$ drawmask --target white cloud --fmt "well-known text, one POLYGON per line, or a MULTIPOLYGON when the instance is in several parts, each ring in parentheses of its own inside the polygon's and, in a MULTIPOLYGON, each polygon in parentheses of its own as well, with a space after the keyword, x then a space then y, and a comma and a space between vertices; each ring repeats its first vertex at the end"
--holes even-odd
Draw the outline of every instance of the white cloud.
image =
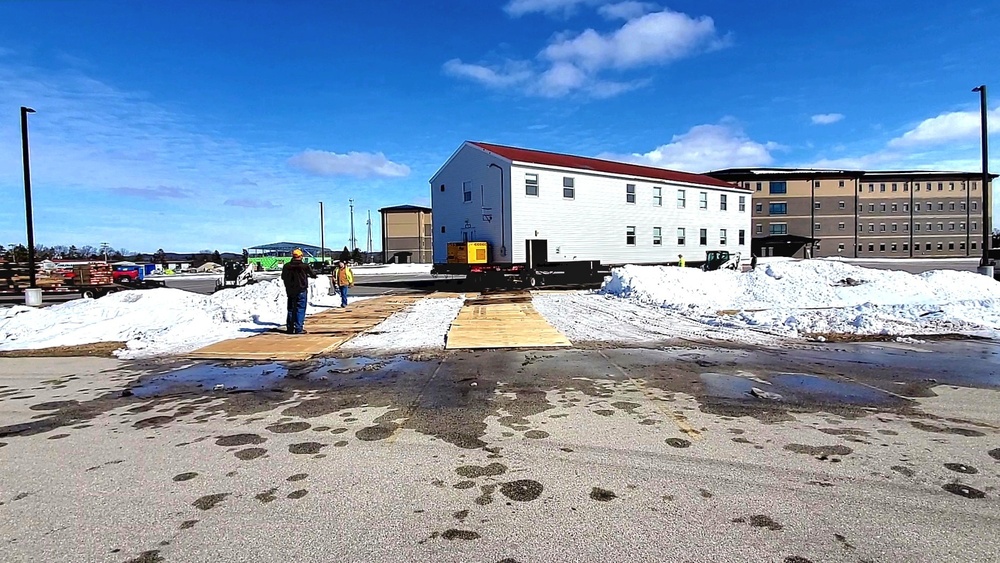
MULTIPOLYGON (((648 66, 661 65, 702 52, 721 48, 729 44, 729 38, 718 35, 712 18, 705 16, 694 18, 682 13, 665 10, 653 13, 642 13, 650 5, 636 2, 604 6, 613 13, 636 15, 609 34, 587 29, 577 34, 559 34, 531 61, 506 61, 499 65, 471 64, 455 58, 444 63, 443 71, 449 75, 474 81, 491 88, 518 88, 525 94, 544 97, 562 97, 579 91, 595 97, 609 97, 643 86, 649 79, 627 80, 612 80, 602 77, 602 72, 616 72, 648 66)), ((568 5, 564 2, 547 5, 568 5)))
POLYGON ((603 5, 598 8, 598 13, 608 19, 619 19, 630 20, 636 18, 659 8, 653 3, 630 0, 626 1, 603 5))
POLYGON ((124 187, 112 188, 110 191, 119 195, 132 196, 147 199, 178 198, 190 198, 193 194, 188 190, 172 186, 156 186, 154 187, 145 187, 141 188, 133 187, 124 187))
MULTIPOLYGON (((914 128, 889 142, 889 146, 899 148, 932 145, 958 141, 969 141, 979 139, 981 134, 981 119, 980 110, 963 112, 949 112, 924 120, 914 128)), ((997 124, 1000 119, 1000 106, 988 112, 990 134, 996 133, 1000 128, 997 124)))
POLYGON ((551 15, 572 13, 579 5, 591 5, 600 3, 601 0, 510 0, 504 7, 504 11, 513 17, 518 17, 526 14, 539 12, 551 15))
POLYGON ((645 153, 635 153, 627 155, 620 155, 608 153, 599 155, 600 158, 624 161, 682 171, 702 172, 719 168, 770 165, 774 159, 771 152, 783 148, 779 144, 772 142, 761 143, 750 139, 741 128, 728 121, 718 124, 704 124, 693 127, 686 133, 673 136, 670 142, 645 153))
POLYGON ((811 116, 811 120, 813 124, 824 125, 832 124, 840 121, 844 119, 844 115, 839 113, 829 113, 827 114, 818 114, 811 116))
POLYGON ((688 56, 700 50, 708 50, 725 45, 726 41, 717 35, 712 18, 705 16, 694 19, 682 13, 666 10, 644 15, 626 22, 620 29, 608 34, 602 34, 590 28, 575 37, 558 41, 545 48, 541 54, 543 58, 556 62, 570 62, 584 69, 597 70, 608 68, 624 69, 669 62, 688 56))
POLYGON ((224 203, 224 205, 248 208, 260 208, 267 209, 280 207, 281 206, 268 200, 255 199, 251 198, 239 198, 237 199, 227 199, 224 203))
POLYGON ((315 175, 322 176, 351 176, 359 178, 380 177, 390 178, 407 176, 410 172, 410 167, 388 160, 383 153, 350 152, 345 154, 309 149, 288 159, 289 165, 315 175))

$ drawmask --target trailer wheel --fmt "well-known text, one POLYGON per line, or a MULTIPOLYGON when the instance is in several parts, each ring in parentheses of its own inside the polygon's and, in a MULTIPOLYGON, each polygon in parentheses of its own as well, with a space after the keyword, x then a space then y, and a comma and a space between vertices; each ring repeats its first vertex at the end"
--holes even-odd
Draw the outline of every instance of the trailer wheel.
POLYGON ((526 280, 526 286, 530 288, 534 288, 541 284, 539 278, 535 275, 529 275, 526 280))
POLYGON ((95 291, 91 289, 87 289, 82 291, 81 296, 83 298, 88 298, 92 299, 96 297, 95 292, 95 291))

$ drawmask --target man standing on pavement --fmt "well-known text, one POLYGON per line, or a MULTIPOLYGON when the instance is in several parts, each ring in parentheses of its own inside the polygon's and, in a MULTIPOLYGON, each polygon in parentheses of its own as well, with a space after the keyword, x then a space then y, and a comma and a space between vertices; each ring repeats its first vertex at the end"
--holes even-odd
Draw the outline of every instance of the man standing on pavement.
POLYGON ((316 278, 316 274, 312 270, 309 265, 303 262, 303 251, 297 248, 292 251, 292 260, 283 266, 281 276, 287 294, 287 309, 286 330, 287 334, 303 334, 309 283, 309 278, 316 278))
POLYGON ((334 284, 339 290, 341 298, 341 307, 346 309, 348 297, 348 288, 353 286, 353 273, 346 262, 342 260, 338 262, 333 275, 334 284))

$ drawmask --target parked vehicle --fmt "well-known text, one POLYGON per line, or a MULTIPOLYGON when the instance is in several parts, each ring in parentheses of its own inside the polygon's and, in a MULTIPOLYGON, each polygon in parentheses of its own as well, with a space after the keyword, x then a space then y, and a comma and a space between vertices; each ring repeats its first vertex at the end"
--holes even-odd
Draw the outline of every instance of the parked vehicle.
POLYGON ((731 253, 727 251, 706 251, 706 262, 700 268, 705 271, 712 271, 722 269, 740 270, 741 266, 741 253, 731 253))
MULTIPOLYGON (((529 260, 525 263, 491 262, 487 259, 491 254, 490 244, 484 242, 454 242, 447 245, 448 255, 446 263, 435 264, 431 271, 432 275, 462 275, 470 283, 492 288, 518 287, 536 287, 548 285, 583 285, 599 283, 610 273, 610 268, 597 261, 546 262, 540 259, 545 256, 545 249, 529 244, 527 255, 529 260)), ((546 241, 530 241, 538 244, 546 241)))

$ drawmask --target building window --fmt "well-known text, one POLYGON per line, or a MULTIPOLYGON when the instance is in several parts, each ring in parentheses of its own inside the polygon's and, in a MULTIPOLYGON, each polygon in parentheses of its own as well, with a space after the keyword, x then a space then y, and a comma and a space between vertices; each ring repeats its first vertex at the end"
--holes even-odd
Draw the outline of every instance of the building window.
POLYGON ((814 231, 818 231, 821 230, 821 224, 819 223, 815 223, 814 226, 814 231))
POLYGON ((821 207, 821 202, 814 202, 814 208, 816 209, 820 209, 821 207))
POLYGON ((971 209, 973 210, 977 210, 978 206, 978 202, 974 201, 971 204, 971 209))
POLYGON ((897 230, 897 225, 896 223, 892 223, 891 226, 891 230, 892 232, 896 232, 897 230))
POLYGON ((845 247, 846 246, 842 243, 838 244, 838 252, 840 252, 844 251, 845 247))
POLYGON ((757 182, 756 185, 756 191, 762 191, 762 184, 761 182, 757 182))
POLYGON ((844 230, 846 229, 846 225, 844 222, 840 222, 839 224, 838 222, 838 230, 844 230))
POLYGON ((858 232, 863 232, 863 226, 862 224, 858 224, 858 232))
POLYGON ((762 224, 756 224, 755 229, 756 233, 758 234, 762 234, 763 231, 762 224))
POLYGON ((818 188, 821 186, 820 182, 819 180, 815 180, 813 183, 813 187, 818 188))
POLYGON ((931 223, 927 223, 926 226, 926 230, 928 231, 932 231, 933 229, 933 224, 931 223))
POLYGON ((964 232, 966 230, 966 226, 964 222, 963 222, 959 224, 959 230, 964 232))
POLYGON ((680 188, 677 192, 677 208, 686 208, 686 191, 680 188))
POLYGON ((902 249, 905 253, 906 252, 909 250, 909 244, 907 243, 903 243, 902 249))
POLYGON ((903 186, 903 191, 905 192, 909 191, 909 185, 908 183, 904 183, 903 186))
POLYGON ((904 203, 903 206, 903 210, 904 212, 908 212, 909 210, 909 205, 908 203, 904 203))
POLYGON ((471 186, 472 182, 470 181, 463 181, 463 202, 467 203, 472 201, 472 190, 471 186))
POLYGON ((662 206, 662 187, 653 187, 653 202, 654 206, 662 206))
POLYGON ((727 243, 727 229, 720 229, 720 235, 719 244, 724 247, 727 243))
POLYGON ((976 190, 977 188, 977 182, 972 182, 971 187, 972 190, 976 190))
POLYGON ((773 182, 769 182, 769 194, 783 194, 787 193, 787 189, 786 182, 782 181, 775 182, 771 181, 773 182))
POLYGON ((685 228, 677 228, 677 244, 680 246, 684 246, 686 241, 685 228))
POLYGON ((886 185, 883 183, 881 183, 880 186, 880 192, 885 192, 886 190, 886 185))
POLYGON ((943 183, 939 182, 938 185, 938 191, 943 191, 943 183))
POLYGON ((951 222, 950 224, 949 222, 949 231, 954 231, 955 229, 955 223, 951 222))
POLYGON ((921 224, 919 223, 915 223, 914 226, 914 230, 916 231, 920 231, 921 229, 921 224))
POLYGON ((575 187, 574 178, 570 177, 563 177, 563 197, 567 199, 575 199, 575 187))
POLYGON ((725 194, 721 194, 720 197, 720 210, 722 211, 726 211, 727 209, 727 195, 725 194))
POLYGON ((706 246, 707 244, 707 229, 700 229, 699 232, 699 237, 700 245, 702 246, 706 246))
POLYGON ((939 211, 943 211, 944 209, 944 204, 941 202, 939 202, 938 205, 938 209, 939 211))
POLYGON ((755 212, 760 213, 762 213, 762 203, 759 202, 755 204, 755 212))
POLYGON ((894 204, 891 204, 891 212, 897 212, 898 208, 898 206, 896 203, 892 203, 894 204))
POLYGON ((977 248, 977 242, 972 242, 971 245, 971 250, 976 250, 977 248))
POLYGON ((840 179, 838 187, 842 187, 841 188, 845 187, 845 181, 840 179))
POLYGON ((919 192, 920 190, 920 184, 921 183, 918 182, 914 183, 914 190, 915 192, 919 192))
POLYGON ((653 245, 658 246, 662 245, 661 227, 653 227, 653 245))
POLYGON ((745 212, 746 205, 745 204, 745 196, 739 196, 738 205, 739 203, 739 208, 738 208, 740 212, 745 212))
POLYGON ((949 185, 950 191, 954 191, 955 187, 955 186, 954 182, 950 182, 949 185))
POLYGON ((846 207, 845 201, 839 201, 838 203, 839 209, 845 209, 846 207))
POLYGON ((965 211, 966 209, 966 205, 963 201, 961 204, 960 202, 960 211, 965 211))
POLYGON ((749 189, 751 188, 751 183, 749 182, 744 182, 743 185, 744 188, 749 189))
POLYGON ((787 203, 783 202, 778 202, 774 203, 769 203, 769 215, 783 215, 787 214, 787 203))
POLYGON ((896 252, 897 250, 897 245, 896 243, 892 243, 890 247, 891 252, 896 252))
POLYGON ((875 210, 875 205, 873 204, 869 204, 869 212, 873 213, 875 210))
POLYGON ((738 232, 738 244, 740 245, 744 245, 745 243, 745 230, 741 228, 738 232))
POLYGON ((879 247, 879 251, 881 252, 885 252, 886 248, 886 247, 885 243, 880 243, 879 247))
POLYGON ((966 246, 966 243, 964 242, 960 242, 959 249, 961 250, 965 250, 966 246))
POLYGON ((626 245, 631 246, 636 245, 635 226, 626 226, 626 245))
POLYGON ((931 249, 931 243, 925 243, 925 251, 930 251, 931 249))
POLYGON ((871 232, 875 232, 875 226, 872 222, 871 224, 870 222, 868 231, 871 232))
POLYGON ((881 203, 880 206, 880 212, 885 212, 886 210, 886 205, 885 203, 881 203))
POLYGON ((904 223, 903 226, 903 230, 904 232, 908 232, 909 223, 904 223))
POLYGON ((937 249, 938 251, 942 251, 943 249, 943 243, 939 243, 941 242, 937 243, 937 249))
POLYGON ((948 244, 948 248, 949 250, 953 250, 955 249, 954 244, 954 242, 949 242, 948 244))
POLYGON ((949 209, 950 211, 954 211, 955 209, 955 204, 954 202, 950 202, 949 205, 949 209))
POLYGON ((972 231, 976 231, 977 229, 977 224, 976 222, 972 222, 971 225, 971 229, 972 231))
POLYGON ((870 252, 874 252, 874 244, 871 244, 871 242, 868 246, 868 251, 870 252))
POLYGON ((921 205, 920 203, 916 203, 914 206, 915 213, 916 212, 920 212, 921 210, 921 205))
POLYGON ((627 203, 634 204, 636 203, 636 186, 633 184, 626 184, 626 199, 627 203))
POLYGON ((699 209, 708 209, 708 196, 707 192, 699 192, 699 209))
POLYGON ((525 179, 525 194, 529 196, 538 196, 538 174, 526 174, 525 179))
POLYGON ((942 223, 938 223, 938 231, 943 231, 944 229, 944 224, 942 223))
POLYGON ((782 235, 787 234, 787 224, 783 223, 778 224, 770 224, 770 235, 782 235))
POLYGON ((886 225, 884 224, 880 224, 880 228, 879 231, 881 232, 885 232, 886 230, 886 225))
POLYGON ((446 231, 446 227, 442 225, 440 231, 441 229, 441 233, 445 233, 446 231))
POLYGON ((898 188, 896 183, 893 183, 891 186, 892 191, 894 192, 898 191, 898 188))
POLYGON ((442 184, 440 186, 440 192, 444 192, 445 190, 445 186, 446 185, 442 184))

